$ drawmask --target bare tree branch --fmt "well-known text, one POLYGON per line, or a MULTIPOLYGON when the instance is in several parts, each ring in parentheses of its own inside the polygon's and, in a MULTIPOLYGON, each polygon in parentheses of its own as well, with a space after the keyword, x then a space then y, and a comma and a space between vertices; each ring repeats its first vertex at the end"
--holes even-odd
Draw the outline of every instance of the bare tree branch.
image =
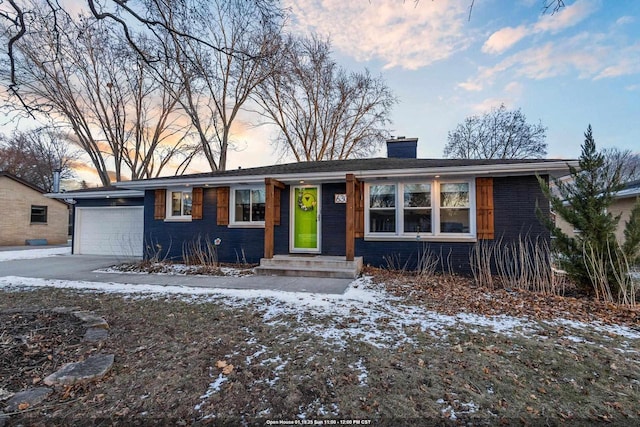
MULTIPOLYGON (((36 13, 31 25, 40 33, 37 41, 31 33, 24 36, 16 45, 21 59, 16 77, 21 84, 24 98, 34 110, 48 110, 50 116, 73 131, 75 143, 86 153, 104 185, 109 185, 112 178, 110 171, 114 171, 114 178, 119 181, 126 178, 137 179, 155 176, 170 163, 172 155, 182 156, 182 150, 187 150, 190 122, 178 122, 177 100, 170 95, 165 82, 161 82, 151 73, 147 63, 128 49, 126 43, 108 22, 91 22, 82 16, 77 22, 64 15, 67 31, 59 40, 51 30, 52 22, 36 13)), ((137 44, 146 49, 147 43, 138 39, 137 44)), ((177 86, 171 93, 181 94, 181 89, 177 86)))
POLYGON ((526 122, 526 118, 520 109, 511 111, 502 106, 480 116, 468 116, 463 123, 458 125, 455 130, 449 132, 448 141, 444 150, 444 157, 453 158, 492 159, 508 159, 541 158, 546 157, 546 128, 540 123, 532 125, 526 122))
POLYGON ((389 112, 396 100, 382 79, 372 77, 368 71, 361 73, 348 73, 338 66, 331 57, 330 44, 317 38, 303 39, 291 39, 287 41, 277 72, 264 81, 256 95, 258 101, 264 109, 263 116, 280 128, 280 134, 277 141, 282 151, 300 161, 355 158, 366 156, 375 150, 389 135, 385 128, 389 121, 389 112))

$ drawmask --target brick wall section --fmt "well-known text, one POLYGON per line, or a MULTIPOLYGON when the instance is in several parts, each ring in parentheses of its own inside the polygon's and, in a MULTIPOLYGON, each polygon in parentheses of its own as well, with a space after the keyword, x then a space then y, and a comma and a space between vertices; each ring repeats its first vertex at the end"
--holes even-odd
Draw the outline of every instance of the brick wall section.
POLYGON ((0 176, 0 246, 25 245, 25 239, 47 239, 49 244, 62 244, 67 242, 68 236, 68 222, 69 218, 68 209, 66 205, 57 200, 47 198, 37 191, 13 180, 5 176, 0 176), (47 224, 31 224, 31 205, 47 206, 47 224))
POLYGON ((522 236, 550 238, 550 233, 539 220, 535 210, 538 205, 543 215, 549 216, 549 204, 541 190, 535 176, 523 176, 521 177, 512 177, 494 178, 494 199, 495 233, 496 240, 501 237, 506 240, 515 240, 522 236))

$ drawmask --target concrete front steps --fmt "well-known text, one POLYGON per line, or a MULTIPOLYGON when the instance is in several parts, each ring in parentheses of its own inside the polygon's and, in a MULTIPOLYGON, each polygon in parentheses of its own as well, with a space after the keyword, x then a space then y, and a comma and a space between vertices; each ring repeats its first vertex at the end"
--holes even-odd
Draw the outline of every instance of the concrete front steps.
POLYGON ((357 257, 352 261, 347 261, 344 256, 297 255, 276 255, 272 258, 261 258, 259 266, 254 269, 257 275, 267 276, 271 275, 280 276, 309 277, 338 278, 344 278, 353 279, 359 276, 363 264, 362 257, 357 257))

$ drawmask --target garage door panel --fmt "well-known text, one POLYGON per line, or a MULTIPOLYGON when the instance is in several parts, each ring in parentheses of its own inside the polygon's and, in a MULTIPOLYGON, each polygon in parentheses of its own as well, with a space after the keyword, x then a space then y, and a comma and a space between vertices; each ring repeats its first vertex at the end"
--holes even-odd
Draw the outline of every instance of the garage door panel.
POLYGON ((76 215, 74 253, 80 254, 127 256, 143 256, 143 227, 144 222, 143 207, 102 207, 98 208, 76 208, 76 215))

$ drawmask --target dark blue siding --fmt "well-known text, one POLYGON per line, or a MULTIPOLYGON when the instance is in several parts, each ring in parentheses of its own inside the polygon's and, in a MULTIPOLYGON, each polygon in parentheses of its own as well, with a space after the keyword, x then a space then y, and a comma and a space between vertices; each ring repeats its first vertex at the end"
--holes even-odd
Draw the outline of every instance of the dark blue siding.
POLYGON ((496 239, 501 237, 506 240, 516 240, 520 236, 529 236, 533 238, 540 236, 546 239, 550 239, 550 233, 539 220, 536 213, 536 206, 539 206, 543 215, 549 216, 549 204, 542 192, 535 176, 525 176, 523 177, 514 177, 494 178, 494 200, 495 234, 496 239))
POLYGON ((324 184, 322 187, 322 236, 321 240, 322 248, 322 255, 344 256, 346 249, 346 204, 335 203, 335 194, 346 194, 346 184, 342 183, 336 184, 324 184))
POLYGON ((216 198, 216 188, 205 188, 203 192, 203 219, 186 222, 173 222, 154 219, 154 206, 155 196, 154 191, 146 191, 145 196, 145 256, 148 257, 157 250, 161 250, 161 256, 173 260, 182 260, 183 246, 193 241, 200 235, 203 239, 209 237, 212 241, 217 238, 221 238, 221 243, 218 248, 218 258, 220 262, 242 262, 245 258, 248 263, 257 263, 263 255, 264 247, 264 228, 231 228, 217 225, 216 198))
POLYGON ((75 202, 74 207, 104 207, 127 206, 144 206, 144 197, 138 197, 136 198, 111 198, 89 199, 76 199, 76 204, 75 202))
POLYGON ((290 186, 287 186, 281 190, 281 217, 280 226, 275 226, 274 233, 274 253, 281 255, 289 253, 289 239, 290 217, 290 186))
MULTIPOLYGON (((536 206, 540 207, 543 215, 548 215, 549 210, 548 205, 535 176, 494 178, 494 214, 495 238, 506 242, 527 236, 533 239, 537 238, 550 239, 549 231, 539 222, 536 212, 536 206)), ((363 256, 365 264, 377 267, 388 267, 388 259, 392 260, 395 267, 402 267, 415 268, 419 253, 426 247, 432 252, 445 260, 444 270, 451 268, 454 272, 462 274, 470 274, 469 256, 474 243, 449 243, 431 242, 427 244, 420 242, 394 242, 364 241, 364 239, 356 239, 356 256, 363 256)))
MULTIPOLYGON (((203 219, 189 222, 166 222, 162 220, 154 220, 154 191, 147 191, 145 195, 145 244, 152 253, 158 244, 163 256, 168 255, 169 259, 181 260, 183 245, 200 236, 212 239, 220 238, 222 243, 217 250, 220 262, 235 262, 244 260, 256 264, 263 255, 264 247, 264 228, 232 228, 216 225, 216 189, 204 188, 203 219)), ((539 221, 536 214, 536 206, 540 206, 543 214, 548 214, 548 205, 534 176, 494 178, 494 200, 495 238, 506 242, 523 236, 549 238, 549 233, 539 221)), ((470 273, 469 258, 474 243, 398 241, 368 241, 356 239, 356 256, 363 256, 365 264, 386 267, 391 263, 395 267, 415 268, 420 253, 427 249, 443 259, 442 269, 466 274, 470 273)), ((345 255, 346 225, 346 204, 335 204, 334 195, 346 193, 345 183, 322 184, 322 255, 345 255)), ((288 254, 290 237, 290 186, 281 191, 281 224, 274 229, 274 254, 288 254)))

